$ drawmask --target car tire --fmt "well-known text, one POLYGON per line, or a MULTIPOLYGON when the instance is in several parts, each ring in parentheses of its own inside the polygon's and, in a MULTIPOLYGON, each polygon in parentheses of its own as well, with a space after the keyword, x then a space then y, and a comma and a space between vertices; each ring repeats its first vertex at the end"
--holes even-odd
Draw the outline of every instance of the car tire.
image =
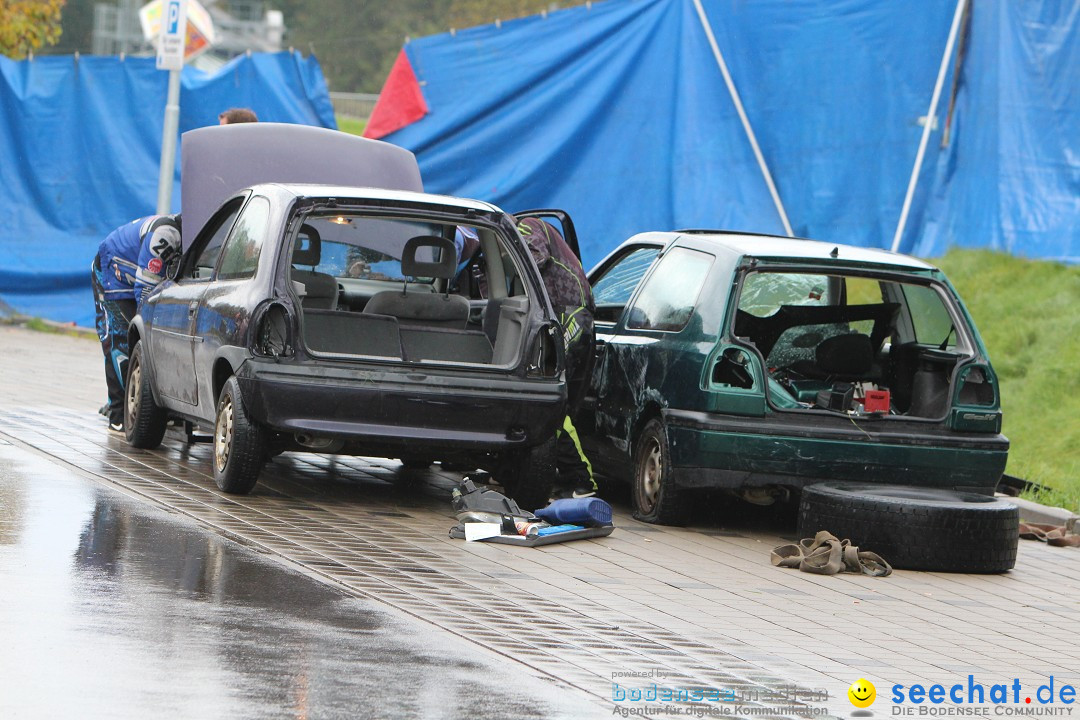
POLYGON ((222 491, 233 494, 248 494, 257 483, 258 476, 268 456, 268 442, 266 432, 247 416, 240 391, 239 384, 235 377, 230 377, 224 385, 219 396, 214 433, 214 448, 213 457, 215 482, 222 491))
POLYGON ((1015 565, 1019 533, 1019 510, 1016 505, 992 496, 941 489, 849 482, 822 482, 802 488, 798 526, 799 537, 810 537, 825 529, 840 538, 847 538, 862 549, 876 552, 897 569, 975 573, 1001 573, 1015 565))
POLYGON ((670 451, 665 426, 662 420, 655 418, 648 422, 639 434, 635 443, 633 487, 634 517, 644 522, 668 525, 682 525, 686 523, 687 507, 685 493, 675 483, 670 460, 670 451))
POLYGON ((399 458, 404 468, 411 470, 425 470, 435 463, 433 458, 421 456, 415 456, 411 457, 399 458))
POLYGON ((126 440, 132 447, 144 449, 154 449, 160 445, 166 431, 167 417, 165 410, 156 404, 144 360, 144 343, 140 340, 136 344, 128 361, 128 374, 125 387, 124 428, 126 440))
POLYGON ((552 438, 540 444, 513 454, 503 462, 497 477, 509 495, 523 510, 532 511, 544 507, 548 504, 552 489, 552 483, 556 473, 556 440, 552 438))

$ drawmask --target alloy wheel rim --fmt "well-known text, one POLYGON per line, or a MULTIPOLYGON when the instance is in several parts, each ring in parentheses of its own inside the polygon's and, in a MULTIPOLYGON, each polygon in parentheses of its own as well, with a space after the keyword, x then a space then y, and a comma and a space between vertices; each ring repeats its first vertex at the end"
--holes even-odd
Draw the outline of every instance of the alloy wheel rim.
POLYGON ((662 451, 659 441, 655 438, 650 438, 644 453, 640 470, 641 499, 644 510, 649 511, 654 507, 659 494, 662 480, 662 451))
POLYGON ((232 443, 234 416, 232 398, 227 396, 223 400, 219 410, 216 424, 214 450, 216 467, 219 472, 223 472, 229 458, 232 443))
POLYGON ((133 426, 136 424, 138 418, 139 404, 139 389, 141 386, 141 367, 138 360, 133 359, 131 369, 128 380, 127 394, 127 409, 129 421, 126 426, 133 426))

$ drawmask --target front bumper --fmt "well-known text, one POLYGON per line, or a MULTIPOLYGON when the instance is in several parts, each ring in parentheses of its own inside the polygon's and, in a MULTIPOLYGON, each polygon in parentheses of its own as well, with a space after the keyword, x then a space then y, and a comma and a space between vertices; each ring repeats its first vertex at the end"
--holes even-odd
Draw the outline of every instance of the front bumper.
POLYGON ((446 372, 398 367, 375 368, 323 363, 292 363, 252 360, 243 365, 237 375, 248 412, 256 421, 277 432, 298 434, 413 452, 446 450, 463 451, 498 451, 534 445, 552 436, 561 425, 565 410, 565 384, 560 380, 523 378, 487 372, 446 372))
POLYGON ((798 487, 824 480, 847 480, 958 489, 992 493, 1005 469, 1009 443, 1001 434, 955 433, 930 424, 865 422, 856 425, 846 418, 833 422, 762 418, 727 418, 704 413, 672 411, 665 413, 672 461, 680 486, 734 488, 777 484, 798 487))

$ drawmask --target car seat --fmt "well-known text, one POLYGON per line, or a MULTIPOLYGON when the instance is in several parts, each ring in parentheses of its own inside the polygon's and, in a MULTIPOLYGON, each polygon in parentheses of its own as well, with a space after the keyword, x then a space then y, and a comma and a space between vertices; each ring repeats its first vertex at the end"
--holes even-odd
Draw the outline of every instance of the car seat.
POLYGON ((439 236, 427 235, 410 238, 405 244, 401 260, 401 272, 405 279, 401 291, 384 291, 373 295, 364 307, 363 313, 387 315, 398 318, 399 323, 421 325, 452 329, 464 330, 470 316, 470 304, 468 298, 448 292, 449 282, 455 275, 457 268, 457 251, 452 241, 439 236), (407 289, 409 277, 429 277, 446 281, 447 291, 441 293, 411 292, 407 289), (417 259, 417 252, 423 248, 431 248, 430 255, 438 260, 425 261, 417 259))
POLYGON ((305 224, 300 229, 293 249, 291 275, 293 281, 302 285, 304 290, 301 298, 302 308, 336 310, 338 303, 338 284, 336 278, 326 273, 316 272, 315 267, 319 265, 321 258, 321 239, 319 233, 309 225, 305 224), (296 265, 309 266, 310 270, 297 268, 296 265))
POLYGON ((880 370, 875 363, 873 343, 869 336, 861 333, 850 333, 830 337, 821 342, 815 349, 816 363, 817 368, 822 375, 832 380, 859 381, 870 381, 880 376, 880 370))

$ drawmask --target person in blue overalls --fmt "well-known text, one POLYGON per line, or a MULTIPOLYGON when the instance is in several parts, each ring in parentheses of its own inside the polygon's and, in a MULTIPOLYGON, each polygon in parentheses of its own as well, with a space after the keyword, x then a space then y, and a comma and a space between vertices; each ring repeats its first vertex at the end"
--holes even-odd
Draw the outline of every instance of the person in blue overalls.
POLYGON ((148 294, 163 278, 165 268, 173 257, 179 254, 181 247, 181 222, 179 214, 150 216, 137 219, 112 231, 100 245, 92 265, 91 278, 95 303, 97 333, 105 356, 105 372, 109 401, 100 411, 108 416, 110 430, 123 432, 124 407, 123 394, 128 353, 128 327, 148 294))

